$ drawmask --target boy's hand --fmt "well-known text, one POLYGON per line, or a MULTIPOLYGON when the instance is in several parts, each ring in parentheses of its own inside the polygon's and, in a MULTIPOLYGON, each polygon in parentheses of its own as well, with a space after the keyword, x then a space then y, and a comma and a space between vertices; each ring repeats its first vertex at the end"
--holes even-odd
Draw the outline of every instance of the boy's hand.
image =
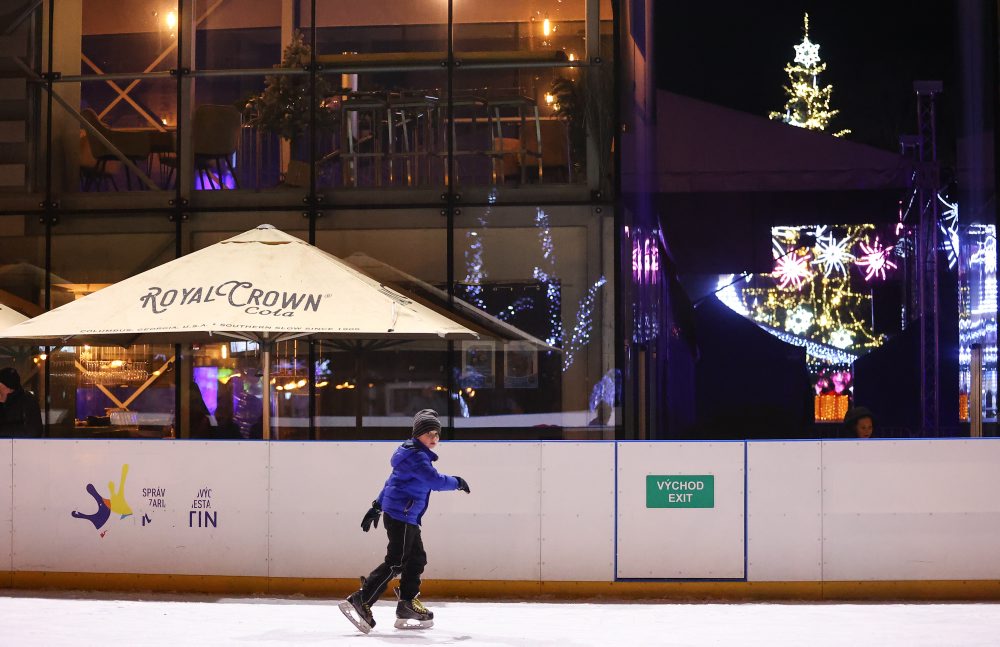
POLYGON ((377 501, 372 501, 372 506, 366 514, 365 514, 361 524, 361 527, 364 532, 368 532, 373 524, 377 529, 381 514, 381 509, 377 501))
POLYGON ((468 484, 463 478, 459 476, 455 476, 458 483, 458 489, 463 491, 470 494, 470 489, 468 484))

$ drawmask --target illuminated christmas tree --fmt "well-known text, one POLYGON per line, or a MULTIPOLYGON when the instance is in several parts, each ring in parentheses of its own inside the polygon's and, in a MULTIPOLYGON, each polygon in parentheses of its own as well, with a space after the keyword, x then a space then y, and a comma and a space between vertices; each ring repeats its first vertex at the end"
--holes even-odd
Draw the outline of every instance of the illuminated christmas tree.
MULTIPOLYGON (((738 278, 731 275, 720 277, 718 297, 733 310, 754 321, 764 330, 784 341, 805 348, 817 396, 849 394, 852 380, 852 365, 856 359, 881 345, 885 338, 873 329, 871 283, 885 280, 896 268, 894 247, 882 244, 874 226, 869 224, 842 225, 781 226, 772 228, 773 272, 768 274, 748 274, 738 278)), ((817 419, 835 419, 824 416, 817 412, 817 419)))
MULTIPOLYGON (((787 97, 783 112, 771 112, 769 116, 772 120, 780 120, 791 125, 812 130, 825 130, 831 120, 839 111, 829 109, 833 85, 820 86, 819 75, 825 71, 826 63, 822 62, 819 55, 819 44, 813 43, 809 40, 809 23, 808 14, 804 14, 804 34, 802 42, 794 47, 795 59, 784 67, 789 79, 789 85, 784 87, 787 97)), ((851 132, 845 129, 834 133, 834 137, 841 137, 851 132)))

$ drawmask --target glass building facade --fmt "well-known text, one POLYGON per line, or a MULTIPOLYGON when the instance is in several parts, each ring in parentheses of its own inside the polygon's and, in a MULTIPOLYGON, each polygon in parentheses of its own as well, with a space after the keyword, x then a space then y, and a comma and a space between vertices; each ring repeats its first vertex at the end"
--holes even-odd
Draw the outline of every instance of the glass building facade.
MULTIPOLYGON (((398 438, 419 408, 431 407, 449 416, 447 433, 462 438, 607 438, 622 434, 621 329, 616 312, 619 207, 614 138, 618 22, 607 0, 528 0, 509 3, 359 3, 288 0, 192 0, 122 3, 105 0, 25 2, 11 12, 2 74, 8 135, 0 146, 0 301, 30 317, 267 222, 402 288, 463 301, 561 350, 502 340, 351 346, 303 339, 277 344, 272 355, 272 439, 398 438)), ((200 345, 8 348, 0 362, 17 366, 27 385, 41 397, 49 437, 263 438, 261 350, 250 342, 200 345)))

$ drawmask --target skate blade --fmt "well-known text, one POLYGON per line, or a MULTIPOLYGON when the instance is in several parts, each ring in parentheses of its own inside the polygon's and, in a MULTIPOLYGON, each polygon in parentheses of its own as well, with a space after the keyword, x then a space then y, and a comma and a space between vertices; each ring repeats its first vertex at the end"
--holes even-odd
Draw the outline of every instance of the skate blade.
POLYGON ((396 629, 414 630, 418 630, 431 628, 434 623, 432 619, 424 621, 413 619, 400 619, 402 618, 396 620, 394 625, 396 629))
POLYGON ((359 630, 365 634, 368 634, 372 628, 362 619, 355 617, 356 612, 352 604, 347 601, 339 603, 338 607, 347 619, 359 630))

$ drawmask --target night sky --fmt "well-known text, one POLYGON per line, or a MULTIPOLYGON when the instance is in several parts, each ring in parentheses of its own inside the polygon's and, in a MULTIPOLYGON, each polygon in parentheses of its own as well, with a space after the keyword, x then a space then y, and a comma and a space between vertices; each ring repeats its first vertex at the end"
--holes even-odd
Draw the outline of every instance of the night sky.
POLYGON ((811 0, 754 0, 750 2, 656 2, 656 46, 658 86, 664 89, 766 117, 770 110, 781 110, 785 101, 783 87, 788 78, 783 67, 794 58, 793 46, 801 42, 803 11, 810 14, 810 41, 820 44, 819 54, 828 67, 820 82, 834 85, 831 107, 841 112, 831 123, 831 131, 850 127, 849 139, 897 152, 899 134, 916 132, 916 109, 912 81, 928 79, 944 80, 945 90, 939 101, 939 148, 943 161, 953 158, 956 102, 958 98, 956 67, 957 52, 954 7, 952 2, 921 0, 850 0, 839 2, 811 0))

